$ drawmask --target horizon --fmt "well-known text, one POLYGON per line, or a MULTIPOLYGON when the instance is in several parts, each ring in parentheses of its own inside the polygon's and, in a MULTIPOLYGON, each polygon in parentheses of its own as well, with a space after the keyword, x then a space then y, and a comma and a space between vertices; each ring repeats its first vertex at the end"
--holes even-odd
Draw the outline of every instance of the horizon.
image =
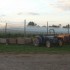
MULTIPOLYGON (((14 28, 18 27, 21 28, 19 27, 24 27, 25 19, 24 22, 6 22, 6 23, 4 22, 0 22, 0 28, 3 27, 5 27, 7 23, 7 26, 8 27, 16 27, 14 28)), ((48 21, 48 26, 51 27, 57 28, 55 27, 59 28, 58 27, 60 28, 61 26, 62 28, 68 26, 69 25, 70 27, 70 24, 63 25, 61 24, 51 24, 50 26, 48 21)), ((30 23, 28 22, 26 22, 26 26, 29 26, 34 27, 34 26, 37 27, 47 27, 47 22, 46 25, 40 25, 34 22, 34 25, 35 24, 37 25, 32 26, 27 24, 30 23)), ((29 21, 32 22, 34 21, 29 21)))
POLYGON ((49 22, 49 25, 54 25, 52 24, 56 25, 60 25, 58 24, 65 25, 66 25, 70 23, 70 18, 69 20, 70 16, 70 0, 52 0, 54 1, 50 0, 17 0, 19 1, 15 0, 0 0, 0 21, 5 22, 24 22, 25 18, 27 22, 32 21, 41 26, 46 25, 47 21, 49 22))

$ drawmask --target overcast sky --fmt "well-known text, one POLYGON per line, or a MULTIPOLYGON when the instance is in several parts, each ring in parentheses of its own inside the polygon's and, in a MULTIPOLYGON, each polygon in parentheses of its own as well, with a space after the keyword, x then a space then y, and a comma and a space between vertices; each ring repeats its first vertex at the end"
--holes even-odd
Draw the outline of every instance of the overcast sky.
POLYGON ((55 25, 60 24, 65 25, 70 23, 70 0, 0 0, 0 21, 3 21, 8 22, 8 21, 12 22, 16 21, 14 22, 23 22, 25 18, 27 21, 27 22, 32 21, 33 21, 38 24, 41 25, 46 25, 47 20, 49 23, 50 24, 57 24, 55 25))

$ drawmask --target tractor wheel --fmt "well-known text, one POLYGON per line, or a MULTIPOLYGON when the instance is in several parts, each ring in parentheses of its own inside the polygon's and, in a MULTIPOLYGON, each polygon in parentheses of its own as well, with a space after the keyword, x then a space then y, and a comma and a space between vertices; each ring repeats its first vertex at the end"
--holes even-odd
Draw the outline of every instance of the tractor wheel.
POLYGON ((62 46, 63 44, 62 40, 59 40, 58 43, 59 46, 62 46))
POLYGON ((36 38, 34 38, 33 41, 33 45, 35 46, 39 46, 39 40, 36 38))
POLYGON ((51 45, 50 41, 46 41, 46 47, 49 48, 51 47, 51 45))

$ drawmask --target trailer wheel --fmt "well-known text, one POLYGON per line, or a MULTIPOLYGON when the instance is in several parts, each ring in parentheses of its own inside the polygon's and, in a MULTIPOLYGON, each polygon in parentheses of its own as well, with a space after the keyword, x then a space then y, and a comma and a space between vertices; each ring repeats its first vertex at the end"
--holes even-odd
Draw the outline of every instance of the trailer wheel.
POLYGON ((35 46, 39 46, 39 40, 36 38, 34 38, 33 41, 33 45, 35 46))
POLYGON ((51 45, 50 41, 46 41, 46 47, 49 48, 51 47, 51 45))
POLYGON ((63 44, 62 40, 59 40, 58 43, 59 46, 62 46, 63 44))

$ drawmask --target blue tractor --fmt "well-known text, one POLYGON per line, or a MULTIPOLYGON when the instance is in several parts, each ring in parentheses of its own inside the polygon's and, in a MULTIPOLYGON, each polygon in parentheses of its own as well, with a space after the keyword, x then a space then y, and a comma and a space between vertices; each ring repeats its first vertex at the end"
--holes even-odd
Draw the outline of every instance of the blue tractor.
POLYGON ((36 36, 33 40, 33 45, 36 46, 44 45, 49 48, 50 47, 54 45, 57 45, 62 46, 63 44, 63 40, 56 35, 55 36, 55 31, 52 29, 50 29, 49 32, 52 30, 54 33, 53 35, 42 35, 36 36))

